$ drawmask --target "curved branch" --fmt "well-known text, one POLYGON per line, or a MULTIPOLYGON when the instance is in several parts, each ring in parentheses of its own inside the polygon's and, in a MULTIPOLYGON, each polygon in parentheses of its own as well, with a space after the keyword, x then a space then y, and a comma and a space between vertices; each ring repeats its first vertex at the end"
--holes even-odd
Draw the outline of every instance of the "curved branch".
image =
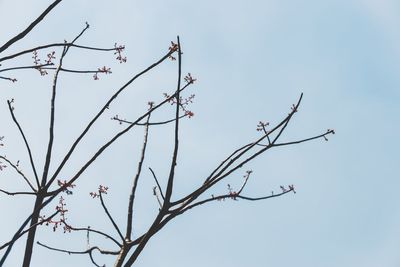
POLYGON ((107 52, 111 51, 115 51, 118 49, 116 48, 101 48, 86 46, 78 45, 71 43, 55 43, 51 44, 39 46, 29 49, 4 57, 0 58, 0 62, 7 60, 26 54, 30 53, 34 51, 45 49, 52 47, 62 47, 66 46, 71 47, 82 49, 98 51, 107 52))
POLYGON ((286 194, 290 192, 294 192, 293 188, 288 189, 290 190, 286 190, 278 194, 272 194, 267 196, 259 197, 251 197, 243 196, 239 194, 233 194, 235 193, 221 195, 214 197, 209 198, 202 200, 190 205, 180 207, 180 208, 170 212, 173 214, 178 215, 179 215, 193 208, 204 204, 210 202, 215 201, 219 201, 227 199, 232 199, 236 200, 237 198, 246 200, 251 201, 255 201, 264 200, 266 199, 278 197, 286 194))
POLYGON ((283 146, 298 144, 309 141, 317 139, 323 138, 327 141, 326 136, 330 134, 335 134, 335 131, 329 129, 328 131, 323 134, 322 134, 312 137, 300 140, 288 142, 275 144, 273 145, 274 147, 283 146))
POLYGON ((100 249, 99 247, 95 246, 90 248, 86 250, 80 251, 75 251, 60 249, 54 248, 41 243, 42 242, 37 241, 37 244, 48 249, 60 252, 62 252, 70 254, 85 254, 92 253, 93 250, 97 250, 98 251, 102 254, 109 255, 118 255, 119 251, 112 251, 100 249))
POLYGON ((119 247, 123 246, 115 239, 111 236, 101 231, 92 229, 93 228, 86 227, 88 228, 77 228, 72 226, 68 224, 64 221, 63 222, 67 227, 73 231, 84 231, 96 233, 105 237, 111 240, 119 247))
POLYGON ((156 176, 153 170, 151 170, 153 169, 149 167, 149 171, 150 170, 155 181, 160 192, 162 199, 165 200, 165 199, 162 189, 156 176))
MULTIPOLYGON (((168 120, 165 121, 144 123, 137 123, 138 126, 147 126, 147 125, 151 126, 158 125, 162 125, 170 123, 175 121, 177 119, 175 118, 168 120)), ((133 122, 127 120, 121 119, 116 116, 114 116, 114 117, 110 119, 115 120, 119 122, 121 123, 119 124, 123 123, 132 124, 133 122)), ((188 114, 184 114, 180 116, 179 115, 179 119, 181 119, 188 116, 188 114)))

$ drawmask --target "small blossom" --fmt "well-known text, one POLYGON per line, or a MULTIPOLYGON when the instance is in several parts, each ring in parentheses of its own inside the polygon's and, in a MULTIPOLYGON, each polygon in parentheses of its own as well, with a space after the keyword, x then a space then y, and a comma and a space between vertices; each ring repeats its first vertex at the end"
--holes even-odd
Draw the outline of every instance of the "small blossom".
POLYGON ((2 171, 8 166, 5 165, 0 161, 0 171, 2 171))
POLYGON ((171 44, 169 48, 168 48, 171 54, 171 55, 168 56, 169 59, 173 61, 177 59, 173 56, 172 57, 172 53, 176 52, 178 49, 178 44, 177 44, 172 41, 171 40, 171 44))
POLYGON ((62 181, 61 180, 57 180, 58 186, 59 186, 63 189, 62 191, 66 193, 68 195, 72 195, 73 193, 72 191, 67 188, 74 188, 75 186, 75 184, 68 184, 68 182, 66 180, 62 181))
POLYGON ((38 56, 38 52, 35 50, 34 52, 33 50, 33 54, 32 58, 34 59, 34 64, 39 67, 35 68, 39 71, 41 76, 44 76, 48 74, 46 70, 43 70, 40 66, 40 61, 41 61, 38 56))
POLYGON ((258 122, 256 130, 259 131, 265 131, 266 133, 265 127, 269 125, 269 122, 265 122, 259 121, 259 124, 258 122))
POLYGON ((191 73, 188 73, 184 78, 184 79, 188 84, 192 84, 198 79, 193 78, 191 75, 191 73))
POLYGON ((191 111, 187 111, 189 110, 185 111, 185 115, 189 117, 187 118, 192 118, 194 115, 195 114, 191 111))
POLYGON ((96 198, 100 197, 100 194, 107 194, 107 190, 109 189, 107 186, 99 185, 98 191, 96 192, 91 192, 89 193, 92 198, 96 198))
POLYGON ((294 194, 296 194, 296 192, 294 188, 294 185, 288 185, 290 191, 293 191, 294 194))
POLYGON ((66 206, 65 199, 61 196, 58 204, 55 209, 59 212, 60 216, 60 219, 58 220, 54 220, 47 218, 43 215, 44 216, 39 216, 40 222, 41 224, 45 223, 46 226, 53 225, 53 231, 56 231, 59 226, 62 225, 63 225, 63 229, 64 233, 71 232, 71 227, 66 224, 66 219, 65 215, 68 211, 66 208, 66 206))
POLYGON ((297 108, 295 104, 292 104, 291 111, 292 109, 292 113, 293 113, 297 112, 297 108))
POLYGON ((93 76, 94 81, 95 80, 99 80, 98 74, 101 73, 110 74, 112 73, 111 68, 106 68, 108 67, 104 66, 100 68, 98 68, 98 69, 93 76))
POLYGON ((50 52, 52 53, 47 54, 47 59, 45 60, 46 64, 54 64, 52 63, 52 59, 53 59, 57 58, 55 56, 55 51, 50 52))
POLYGON ((107 68, 106 66, 101 67, 103 68, 98 68, 98 72, 107 74, 111 74, 112 72, 111 73, 111 68, 107 68))
POLYGON ((114 44, 115 50, 114 55, 117 55, 116 59, 121 63, 123 63, 127 62, 127 58, 122 56, 122 51, 126 50, 124 45, 117 45, 117 43, 114 44))

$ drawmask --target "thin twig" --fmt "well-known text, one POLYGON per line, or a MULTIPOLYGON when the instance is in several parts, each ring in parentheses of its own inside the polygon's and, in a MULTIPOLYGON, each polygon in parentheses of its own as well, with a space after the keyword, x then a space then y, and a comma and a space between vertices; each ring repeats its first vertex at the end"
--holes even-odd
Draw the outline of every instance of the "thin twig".
POLYGON ((85 228, 80 228, 74 227, 68 224, 64 221, 63 222, 67 227, 73 231, 86 231, 96 233, 105 237, 111 240, 119 247, 123 246, 116 240, 116 239, 109 235, 101 231, 90 228, 89 227, 85 228))
MULTIPOLYGON (((151 126, 158 125, 162 125, 170 123, 175 121, 177 119, 175 118, 169 120, 158 122, 141 123, 137 123, 138 126, 147 126, 147 125, 151 126)), ((110 119, 115 120, 121 123, 123 123, 132 124, 133 122, 127 120, 121 119, 115 116, 114 117, 110 119)), ((184 114, 180 116, 179 119, 181 119, 188 116, 188 114, 184 114)))
MULTIPOLYGON (((332 134, 336 133, 335 132, 334 130, 328 130, 328 131, 322 134, 312 137, 300 140, 288 142, 275 144, 273 145, 274 147, 283 146, 298 144, 309 141, 322 138, 326 138, 327 135, 332 134)), ((328 139, 324 139, 326 140, 328 139)))
POLYGON ((148 116, 146 121, 147 125, 145 128, 145 131, 143 143, 140 159, 138 163, 137 170, 136 174, 133 180, 133 184, 131 189, 131 193, 129 197, 128 205, 127 220, 127 226, 126 231, 125 240, 131 240, 132 229, 133 211, 134 202, 138 183, 142 168, 143 162, 145 158, 146 149, 148 140, 149 127, 148 124, 151 116, 151 112, 148 116))
POLYGON ((121 239, 124 243, 124 238, 118 226, 115 222, 113 218, 109 212, 105 204, 102 196, 102 192, 99 191, 99 193, 101 204, 105 212, 113 225, 121 239))
POLYGON ((106 52, 119 50, 117 49, 119 48, 101 48, 86 46, 78 45, 71 43, 53 43, 51 44, 43 45, 28 49, 11 55, 0 58, 0 62, 7 60, 12 59, 16 57, 36 51, 49 48, 52 47, 62 47, 66 46, 76 48, 90 50, 106 52))
MULTIPOLYGON (((73 45, 85 32, 85 31, 89 29, 89 25, 86 21, 85 25, 86 24, 83 30, 75 37, 71 43, 73 45)), ((71 46, 64 46, 64 50, 62 55, 65 56, 66 54, 69 50, 71 46)))
POLYGON ((51 250, 55 251, 62 252, 70 254, 86 254, 90 253, 94 250, 96 250, 100 252, 101 254, 110 255, 118 255, 119 251, 112 251, 100 249, 99 247, 95 246, 90 248, 86 250, 80 251, 75 251, 60 249, 54 248, 46 245, 38 241, 37 244, 51 250))
POLYGON ((247 174, 245 175, 245 179, 241 187, 238 191, 237 193, 239 196, 247 184, 248 181, 252 172, 251 171, 247 171, 247 174))
POLYGON ((55 64, 53 63, 45 63, 47 64, 35 65, 26 66, 14 67, 2 69, 0 69, 0 72, 12 71, 14 70, 31 69, 49 69, 54 70, 58 68, 50 68, 46 66, 52 66, 55 64))
POLYGON ((156 176, 153 170, 151 170, 153 169, 149 167, 149 169, 151 172, 154 179, 156 183, 160 193, 163 200, 164 201, 165 199, 162 189, 156 176))
POLYGON ((8 77, 0 76, 0 79, 7 80, 8 80, 14 83, 15 81, 16 83, 17 79, 8 77))
POLYGON ((11 192, 1 189, 0 188, 0 192, 4 193, 11 196, 18 195, 36 195, 36 193, 34 192, 11 192))
POLYGON ((32 190, 34 192, 36 192, 37 191, 26 176, 18 167, 5 157, 4 156, 0 156, 0 159, 2 159, 6 161, 12 168, 13 166, 13 168, 26 182, 32 190))
POLYGON ((11 101, 7 100, 9 101, 7 101, 10 113, 14 122, 18 128, 21 135, 24 141, 29 157, 31 165, 36 181, 38 188, 40 187, 40 183, 38 177, 35 165, 33 159, 33 158, 29 144, 21 127, 15 116, 13 107, 11 105, 11 101))
POLYGON ((244 149, 249 147, 250 146, 254 144, 252 143, 248 144, 247 144, 239 148, 234 151, 225 159, 212 171, 210 175, 206 178, 204 183, 207 183, 220 168, 229 160, 238 153, 244 149))
POLYGON ((278 197, 286 194, 293 191, 293 189, 290 189, 278 194, 273 194, 266 196, 254 198, 252 197, 248 197, 237 194, 227 194, 213 197, 200 201, 188 206, 184 207, 178 212, 181 214, 197 206, 199 206, 212 201, 228 199, 228 198, 232 198, 233 199, 238 198, 251 201, 255 201, 264 200, 266 199, 278 197))

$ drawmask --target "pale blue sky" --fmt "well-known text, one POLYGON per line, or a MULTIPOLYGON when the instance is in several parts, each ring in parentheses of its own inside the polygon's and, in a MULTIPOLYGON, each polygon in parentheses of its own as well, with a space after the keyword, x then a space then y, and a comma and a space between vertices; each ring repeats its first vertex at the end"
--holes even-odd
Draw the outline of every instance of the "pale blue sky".
MULTIPOLYGON (((259 120, 277 122, 287 114, 292 103, 304 92, 302 106, 282 139, 291 140, 321 133, 332 127, 338 133, 327 142, 320 140, 298 146, 277 149, 260 157, 246 167, 255 171, 246 192, 258 196, 287 184, 295 184, 298 193, 262 202, 226 201, 205 206, 179 217, 151 240, 138 261, 138 266, 165 266, 184 267, 216 266, 379 267, 400 267, 400 221, 398 167, 400 96, 400 4, 397 0, 309 1, 143 1, 65 0, 23 41, 19 42, 8 53, 39 44, 72 39, 82 28, 86 20, 92 26, 79 43, 86 45, 111 46, 116 42, 126 44, 128 63, 120 65, 112 60, 112 55, 71 51, 66 61, 67 66, 83 68, 110 65, 114 73, 95 82, 88 76, 62 75, 58 103, 54 160, 58 162, 87 121, 114 91, 134 74, 159 58, 167 49, 171 40, 180 34, 184 55, 184 72, 191 72, 199 81, 191 90, 196 96, 193 106, 195 117, 183 122, 177 182, 177 196, 200 184, 205 175, 229 152, 257 136, 255 129, 259 120)), ((86 195, 101 183, 109 185, 108 205, 120 223, 124 225, 128 185, 135 170, 142 133, 140 128, 119 140, 114 147, 106 152, 78 183, 74 195, 66 198, 70 209, 69 220, 72 225, 112 229, 97 202, 86 195)), ((34 71, 23 71, 8 74, 19 79, 15 85, 0 79, 0 136, 5 135, 6 147, 1 148, 8 157, 21 160, 21 166, 28 170, 27 158, 22 157, 24 149, 8 114, 5 100, 13 97, 16 101, 16 112, 31 141, 38 166, 42 166, 47 140, 48 107, 51 77, 42 78, 34 71)), ((108 119, 117 113, 124 118, 132 119, 143 111, 148 100, 161 100, 163 92, 174 90, 177 65, 169 61, 130 88, 96 127, 62 174, 66 177, 73 174, 100 144, 121 128, 108 119)), ((51 1, 0 0, 0 44, 27 26, 51 1)), ((144 167, 152 166, 160 176, 165 175, 170 159, 172 128, 168 126, 150 132, 149 156, 144 167)), ((0 242, 7 241, 20 221, 32 209, 28 198, 11 198, 0 194, 1 221, 0 242)), ((87 256, 69 256, 36 247, 32 266, 91 266, 87 256)), ((51 245, 78 250, 86 248, 85 234, 53 234, 50 228, 41 228, 37 239, 51 245)), ((157 202, 151 195, 152 184, 150 173, 145 172, 139 202, 141 208, 137 229, 144 229, 157 210, 157 202)), ((25 188, 8 171, 1 174, 0 187, 12 189, 25 188)), ((19 242, 7 262, 7 266, 19 266, 23 242, 19 242)), ((112 266, 113 258, 95 255, 99 262, 112 266)), ((237 186, 243 173, 239 172, 228 181, 237 186)), ((3 66, 9 66, 31 61, 29 57, 3 66)), ((219 189, 212 193, 225 193, 224 183, 219 189)), ((100 244, 110 244, 100 239, 100 244)))

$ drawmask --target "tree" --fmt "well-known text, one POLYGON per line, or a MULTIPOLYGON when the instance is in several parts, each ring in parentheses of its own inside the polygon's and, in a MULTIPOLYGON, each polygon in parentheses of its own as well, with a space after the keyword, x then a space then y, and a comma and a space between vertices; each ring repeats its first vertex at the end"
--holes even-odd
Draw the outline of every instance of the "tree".
MULTIPOLYGON (((178 198, 173 194, 176 183, 176 174, 179 155, 180 126, 183 119, 190 118, 194 115, 189 106, 194 98, 194 94, 184 95, 188 89, 197 81, 191 74, 182 74, 182 49, 179 37, 171 43, 166 53, 158 60, 139 73, 130 77, 124 85, 115 90, 107 102, 103 105, 78 136, 67 151, 59 164, 53 160, 57 102, 56 98, 62 73, 79 74, 92 74, 94 80, 98 80, 100 74, 111 74, 111 69, 105 66, 91 70, 72 69, 64 67, 64 61, 71 49, 78 49, 87 52, 112 52, 121 64, 127 60, 123 54, 125 47, 116 43, 110 48, 78 45, 78 41, 89 28, 89 23, 70 41, 47 44, 26 49, 19 52, 3 56, 9 48, 22 39, 48 15, 62 0, 56 0, 25 29, 0 47, 0 62, 13 62, 32 53, 33 65, 22 65, 0 69, 1 74, 25 69, 37 70, 43 77, 53 71, 54 75, 51 86, 49 133, 44 163, 43 172, 39 173, 29 140, 17 117, 16 101, 12 98, 6 102, 12 119, 22 138, 26 151, 25 157, 29 159, 32 175, 27 174, 20 166, 18 160, 10 159, 4 155, 0 154, 0 170, 11 169, 22 178, 30 190, 14 192, 1 188, 2 193, 13 196, 26 195, 33 196, 32 211, 21 224, 9 240, 0 246, 4 252, 0 264, 4 264, 15 243, 25 236, 26 240, 23 261, 23 266, 29 266, 33 255, 37 228, 45 225, 52 226, 54 230, 62 227, 65 232, 86 232, 89 245, 89 234, 102 236, 108 239, 113 248, 108 250, 96 245, 89 246, 85 251, 79 251, 57 248, 40 242, 36 244, 55 251, 72 254, 87 254, 94 265, 99 266, 93 255, 93 250, 115 257, 115 266, 132 266, 150 239, 173 219, 194 208, 210 202, 229 200, 237 200, 258 201, 282 196, 291 192, 296 193, 293 185, 281 185, 278 193, 271 192, 262 196, 247 196, 243 192, 252 174, 251 170, 244 171, 241 185, 236 189, 229 184, 226 193, 213 195, 211 190, 238 172, 247 164, 265 152, 273 148, 293 145, 317 139, 327 139, 328 135, 335 133, 330 129, 320 134, 304 139, 282 142, 280 138, 300 106, 303 95, 301 94, 296 104, 292 106, 289 114, 273 127, 267 122, 260 121, 257 126, 258 138, 238 147, 217 163, 215 168, 187 194, 178 198), (131 182, 130 195, 126 197, 127 201, 126 224, 120 225, 112 215, 112 208, 107 207, 104 197, 109 187, 100 184, 97 191, 89 193, 93 198, 98 200, 113 229, 101 231, 91 227, 77 227, 67 222, 66 215, 68 211, 65 205, 65 195, 70 195, 86 170, 93 165, 101 155, 123 136, 139 127, 144 128, 144 136, 136 171, 131 182), (82 164, 76 173, 66 179, 59 174, 68 166, 70 159, 89 132, 104 114, 111 109, 116 99, 138 79, 168 60, 177 61, 177 76, 176 89, 163 95, 163 99, 157 102, 149 101, 146 110, 134 120, 127 120, 115 115, 112 119, 120 123, 124 128, 93 152, 90 158, 82 164), (145 232, 139 233, 133 232, 134 222, 138 220, 135 210, 140 178, 144 175, 144 163, 151 130, 154 126, 173 124, 173 147, 170 157, 170 167, 164 179, 150 167, 149 172, 154 182, 153 194, 159 206, 156 216, 145 232), (163 107, 166 111, 169 105, 174 106, 171 118, 162 121, 152 119, 163 107), (58 200, 56 211, 50 214, 46 214, 45 208, 58 200), (47 57, 43 62, 39 55, 39 51, 46 51, 47 57), (55 170, 52 174, 51 165, 55 170)), ((16 78, 3 74, 0 78, 6 82, 17 82, 16 78)), ((6 139, 1 137, 2 146, 6 139)))

